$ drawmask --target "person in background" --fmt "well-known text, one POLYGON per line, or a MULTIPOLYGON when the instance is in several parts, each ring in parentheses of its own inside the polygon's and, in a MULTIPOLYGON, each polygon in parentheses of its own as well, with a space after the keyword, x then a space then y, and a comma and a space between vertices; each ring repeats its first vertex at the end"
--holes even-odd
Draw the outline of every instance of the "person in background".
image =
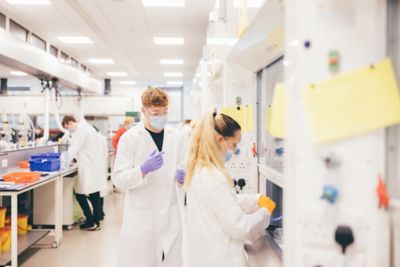
POLYGON ((128 129, 132 127, 134 122, 134 118, 132 117, 126 117, 124 121, 124 123, 122 127, 116 131, 116 132, 112 139, 112 144, 115 150, 117 151, 118 143, 121 137, 128 129))
POLYGON ((72 133, 71 143, 66 154, 67 162, 71 162, 73 159, 77 159, 78 171, 78 176, 77 183, 74 190, 76 198, 86 218, 85 223, 81 224, 79 229, 86 230, 100 230, 101 207, 100 192, 106 189, 107 185, 106 176, 107 178, 107 143, 104 137, 99 134, 87 121, 83 119, 77 123, 75 118, 71 116, 64 116, 62 123, 63 127, 72 133), (89 205, 88 198, 91 204, 92 210, 89 205))
POLYGON ((142 122, 128 130, 121 138, 119 142, 112 178, 114 185, 125 193, 125 200, 123 224, 121 234, 121 239, 117 267, 124 267, 138 266, 143 267, 180 267, 182 262, 181 243, 181 226, 178 210, 176 191, 176 182, 177 176, 184 176, 184 170, 177 170, 181 160, 181 136, 178 130, 166 125, 168 112, 169 99, 166 91, 158 88, 148 88, 142 95, 142 106, 141 110, 143 118, 142 122))
POLYGON ((187 172, 184 183, 187 196, 186 217, 184 235, 184 243, 187 247, 184 254, 185 267, 244 267, 248 266, 244 249, 244 241, 261 236, 269 224, 270 216, 275 207, 275 203, 267 197, 256 194, 236 194, 233 185, 233 180, 223 165, 231 158, 241 139, 241 129, 239 124, 228 115, 211 113, 206 115, 195 129, 190 150, 187 172))

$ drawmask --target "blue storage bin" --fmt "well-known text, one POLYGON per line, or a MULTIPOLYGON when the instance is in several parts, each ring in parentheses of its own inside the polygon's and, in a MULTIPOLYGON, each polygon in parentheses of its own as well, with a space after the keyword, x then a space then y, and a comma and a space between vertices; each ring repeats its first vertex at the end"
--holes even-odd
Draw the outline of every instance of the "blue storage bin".
POLYGON ((60 170, 60 159, 44 158, 40 158, 38 159, 33 159, 29 161, 30 165, 30 171, 52 172, 60 170))
POLYGON ((41 158, 48 159, 59 159, 61 154, 62 153, 43 153, 39 154, 35 154, 31 155, 31 159, 37 159, 41 158))

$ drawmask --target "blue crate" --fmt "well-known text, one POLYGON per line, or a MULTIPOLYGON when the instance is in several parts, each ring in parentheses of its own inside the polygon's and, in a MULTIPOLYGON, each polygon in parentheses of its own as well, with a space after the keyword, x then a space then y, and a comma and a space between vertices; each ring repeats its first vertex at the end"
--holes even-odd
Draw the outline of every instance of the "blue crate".
POLYGON ((40 158, 38 159, 33 159, 29 161, 30 165, 30 170, 33 171, 48 172, 52 172, 60 170, 60 165, 61 167, 60 161, 59 159, 55 159, 47 158, 49 159, 40 158))
POLYGON ((31 155, 31 159, 42 159, 40 158, 47 159, 59 159, 61 154, 62 153, 43 153, 39 154, 35 154, 31 155))

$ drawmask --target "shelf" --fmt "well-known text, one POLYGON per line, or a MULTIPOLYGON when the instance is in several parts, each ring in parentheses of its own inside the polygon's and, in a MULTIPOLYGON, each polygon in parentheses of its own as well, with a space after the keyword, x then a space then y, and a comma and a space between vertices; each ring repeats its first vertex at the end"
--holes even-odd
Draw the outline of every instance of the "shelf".
MULTIPOLYGON (((24 252, 50 233, 50 231, 48 230, 33 230, 26 233, 28 234, 22 235, 18 235, 18 255, 22 254, 24 252)), ((11 250, 7 252, 1 252, 0 259, 0 266, 8 265, 11 261, 11 250)))
POLYGON ((255 72, 269 63, 283 55, 284 51, 284 19, 282 3, 279 1, 266 1, 248 28, 245 34, 238 41, 228 56, 227 61, 234 63, 241 67, 253 72, 255 72))
POLYGON ((260 164, 257 166, 259 167, 259 171, 263 179, 267 180, 282 188, 284 187, 284 174, 277 171, 266 165, 260 164))

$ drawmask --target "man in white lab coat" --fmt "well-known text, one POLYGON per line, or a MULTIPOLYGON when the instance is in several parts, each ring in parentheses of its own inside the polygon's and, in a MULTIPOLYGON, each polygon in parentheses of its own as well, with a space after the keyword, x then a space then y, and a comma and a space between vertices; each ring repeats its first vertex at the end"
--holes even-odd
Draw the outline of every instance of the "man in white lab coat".
POLYGON ((86 222, 80 225, 81 230, 100 230, 100 219, 102 210, 100 204, 100 191, 104 191, 107 186, 107 144, 105 138, 100 134, 84 119, 78 122, 71 116, 65 116, 63 119, 63 127, 72 132, 71 144, 67 153, 67 161, 69 162, 76 158, 78 167, 78 179, 74 190, 76 198, 82 209, 86 218, 86 222), (88 198, 91 203, 92 209, 89 207, 88 198))
POLYGON ((175 178, 184 175, 183 170, 177 170, 183 156, 181 152, 181 137, 179 131, 166 125, 168 109, 168 96, 165 91, 157 88, 149 88, 142 94, 142 109, 143 121, 126 132, 119 141, 112 179, 115 186, 125 192, 125 200, 124 215, 117 267, 156 267, 160 266, 175 267, 181 267, 181 226, 178 211, 175 178))

